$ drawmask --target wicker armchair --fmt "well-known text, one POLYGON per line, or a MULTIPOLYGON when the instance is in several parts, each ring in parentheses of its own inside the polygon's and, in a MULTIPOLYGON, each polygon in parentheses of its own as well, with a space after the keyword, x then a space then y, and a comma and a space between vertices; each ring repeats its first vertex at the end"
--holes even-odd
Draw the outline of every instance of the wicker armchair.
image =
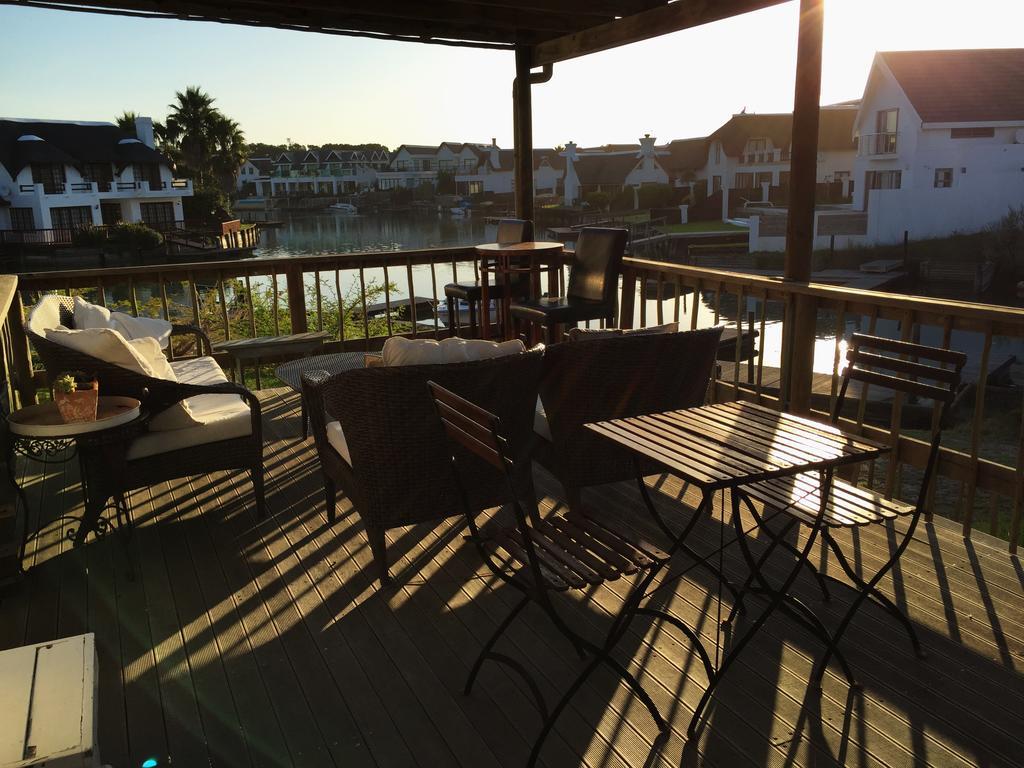
MULTIPOLYGON (((539 442, 535 458, 558 478, 564 487, 571 511, 580 511, 580 491, 582 487, 629 480, 636 476, 633 455, 586 429, 585 423, 697 406, 705 401, 722 329, 718 327, 705 330, 651 335, 631 335, 597 339, 570 341, 547 347, 540 390, 543 414, 538 413, 535 428, 539 442)), ((655 464, 640 466, 646 475, 657 471, 655 464)))
MULTIPOLYGON (((120 486, 127 491, 178 478, 215 471, 248 470, 255 490, 257 517, 261 519, 266 515, 263 474, 261 405, 256 396, 243 386, 226 381, 215 383, 190 383, 186 381, 171 381, 149 377, 48 340, 29 324, 25 326, 26 333, 50 377, 64 371, 79 370, 94 374, 99 382, 101 394, 132 397, 141 401, 150 417, 185 399, 206 395, 238 395, 249 409, 250 434, 161 451, 134 458, 129 445, 126 475, 119 480, 120 486)), ((171 336, 191 335, 197 338, 197 351, 209 353, 212 348, 209 339, 201 329, 190 325, 175 325, 171 336)), ((74 327, 72 298, 52 295, 41 300, 58 302, 61 324, 68 328, 74 327)), ((138 439, 145 440, 157 435, 170 435, 182 429, 158 433, 151 432, 138 439)), ((216 366, 212 359, 199 357, 211 368, 216 366)))
MULTIPOLYGON (((304 375, 303 386, 324 478, 328 521, 334 523, 337 488, 345 492, 363 521, 382 584, 390 582, 384 535, 386 529, 461 515, 463 510, 451 479, 451 453, 426 383, 431 380, 497 414, 506 426, 513 451, 524 457, 530 449, 532 424, 543 353, 539 347, 521 354, 475 362, 358 369, 329 376, 323 372, 304 375), (339 422, 350 461, 345 460, 328 437, 328 423, 339 422)), ((507 491, 490 466, 468 452, 459 458, 467 468, 465 490, 470 508, 477 511, 504 503, 507 491)))

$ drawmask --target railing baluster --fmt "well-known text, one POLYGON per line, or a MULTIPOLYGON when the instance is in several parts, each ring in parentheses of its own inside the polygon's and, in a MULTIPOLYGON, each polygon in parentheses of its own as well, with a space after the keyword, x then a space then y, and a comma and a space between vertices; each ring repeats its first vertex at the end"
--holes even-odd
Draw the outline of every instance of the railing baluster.
POLYGON ((985 333, 985 337, 977 383, 974 414, 972 419, 970 456, 971 460, 971 471, 966 490, 962 533, 965 538, 969 538, 972 526, 974 514, 974 503, 978 474, 981 424, 983 423, 988 371, 992 342, 993 330, 992 323, 987 323, 985 333))
POLYGON ((359 270, 360 290, 360 294, 364 332, 364 342, 366 351, 370 351, 370 336, 369 321, 367 309, 365 273, 364 265, 360 262, 359 270))
POLYGON ((253 301, 250 274, 247 268, 245 275, 246 299, 247 310, 248 312, 251 338, 257 338, 257 330, 255 316, 255 306, 253 301))
POLYGON ((129 297, 132 314, 135 318, 139 316, 138 304, 136 292, 136 288, 134 276, 130 276, 129 279, 129 297))
MULTIPOLYGON (((864 382, 859 382, 860 386, 860 397, 858 405, 857 418, 856 422, 859 430, 863 429, 866 408, 870 385, 864 382)), ((869 324, 868 335, 874 335, 877 323, 878 311, 878 306, 872 306, 869 324)), ((873 489, 874 485, 874 477, 877 460, 873 459, 869 462, 867 476, 867 487, 873 489)), ((856 477, 859 478, 860 470, 860 465, 854 465, 856 469, 856 477)))
POLYGON ((189 270, 188 277, 193 324, 198 327, 202 328, 198 290, 194 273, 189 270))
POLYGON ((682 278, 678 275, 674 278, 675 296, 673 311, 673 320, 677 325, 680 321, 681 304, 684 306, 682 278))
POLYGON ((841 354, 842 343, 845 332, 845 321, 846 301, 841 301, 837 310, 833 365, 830 396, 830 412, 834 412, 838 395, 839 379, 839 369, 841 354))
MULTIPOLYGON (((437 278, 435 264, 432 260, 430 263, 432 293, 433 305, 433 312, 434 338, 437 339, 439 335, 439 304, 437 278)), ((448 320, 449 325, 453 322, 450 316, 448 320)), ((457 302, 456 304, 456 312, 457 310, 457 302)))
POLYGON ((657 293, 657 307, 656 309, 657 325, 664 325, 663 306, 664 297, 663 293, 664 285, 664 272, 658 272, 656 289, 657 293))
POLYGON ((768 292, 765 290, 762 300, 760 321, 759 328, 759 346, 756 373, 756 391, 759 403, 762 391, 764 358, 765 352, 765 343, 766 325, 768 306, 768 292))
POLYGON ((224 337, 225 341, 230 340, 231 338, 230 321, 227 307, 226 294, 224 286, 224 278, 223 271, 218 273, 218 297, 221 307, 222 320, 224 325, 224 337))
POLYGON ((385 303, 385 319, 387 336, 390 337, 393 335, 393 331, 391 313, 390 290, 389 277, 387 263, 383 268, 385 303))
POLYGON ((721 280, 716 283, 714 299, 714 317, 713 324, 718 326, 720 318, 720 309, 722 286, 721 280))
POLYGON ((323 312, 322 293, 320 281, 320 270, 314 271, 315 287, 315 297, 317 313, 317 330, 322 332, 324 328, 323 323, 323 312))
POLYGON ((648 277, 648 273, 646 269, 640 273, 638 282, 639 286, 640 302, 640 314, 639 321, 641 329, 647 327, 647 307, 646 288, 648 277))
POLYGON ((279 313, 280 309, 279 300, 279 290, 277 277, 278 277, 276 269, 271 272, 272 286, 272 296, 273 318, 274 336, 280 336, 280 322, 279 313))
POLYGON ((340 269, 336 268, 334 271, 334 281, 336 293, 339 332, 339 339, 342 343, 342 348, 344 348, 345 334, 345 311, 344 302, 340 285, 340 269))
POLYGON ((419 334, 415 290, 414 284, 412 263, 411 258, 407 258, 406 262, 407 278, 410 307, 410 315, 412 322, 413 334, 413 338, 417 338, 419 334))
POLYGON ((701 298, 701 288, 702 282, 699 277, 694 284, 693 297, 691 309, 690 329, 693 330, 697 329, 699 309, 701 298))
POLYGON ((735 399, 739 399, 739 376, 741 357, 744 339, 743 335, 744 297, 742 284, 738 287, 737 300, 736 335, 736 340, 734 354, 733 386, 735 399))

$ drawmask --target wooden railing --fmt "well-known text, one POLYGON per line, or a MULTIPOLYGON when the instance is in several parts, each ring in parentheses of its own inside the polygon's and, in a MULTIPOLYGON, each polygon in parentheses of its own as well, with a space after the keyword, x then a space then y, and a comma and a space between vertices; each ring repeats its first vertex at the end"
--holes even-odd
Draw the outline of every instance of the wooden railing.
MULTIPOLYGON (((24 334, 12 335, 12 327, 20 328, 21 306, 18 300, 18 278, 12 275, 0 275, 0 376, 4 385, 0 388, 0 411, 4 417, 21 405, 17 394, 18 360, 23 364, 27 359, 27 348, 18 349, 18 336, 24 344, 24 334)), ((8 466, 0 466, 0 590, 20 576, 20 546, 22 521, 18 518, 15 490, 9 480, 13 475, 8 466)), ((6 446, 8 440, 6 420, 0 427, 0 434, 6 446)), ((5 449, 0 457, 0 464, 6 464, 12 454, 5 449)), ((28 373, 24 369, 19 373, 28 373)))
MULTIPOLYGON (((715 390, 718 398, 753 400, 778 407, 791 405, 784 400, 792 367, 782 354, 786 333, 814 333, 817 341, 810 410, 825 419, 836 401, 844 358, 845 340, 854 330, 967 351, 968 365, 952 422, 945 433, 929 510, 961 521, 965 538, 978 527, 1009 541, 1011 552, 1020 544, 1024 482, 1024 386, 999 386, 999 378, 1014 365, 1013 355, 1024 364, 1024 309, 852 289, 823 284, 788 283, 778 279, 627 258, 624 272, 620 324, 628 328, 677 321, 690 328, 726 322, 758 337, 753 357, 740 360, 741 345, 736 345, 737 359, 723 365, 715 390), (785 321, 797 295, 808 296, 817 307, 815 327, 787 328, 785 321)), ((870 465, 861 481, 912 504, 916 499, 919 475, 926 462, 931 410, 898 397, 884 399, 868 387, 857 397, 848 397, 842 418, 845 428, 895 445, 893 460, 870 465)))
MULTIPOLYGON (((801 376, 782 352, 788 333, 812 333, 818 338, 813 376, 809 409, 824 418, 837 397, 845 337, 855 330, 968 351, 969 360, 953 423, 944 435, 932 511, 961 521, 965 537, 978 527, 1009 541, 1013 551, 1021 539, 1022 493, 1024 489, 1024 422, 1021 388, 999 387, 993 375, 1003 372, 1010 355, 1024 348, 1024 310, 859 290, 821 284, 788 283, 777 279, 627 257, 624 263, 619 324, 625 327, 678 322, 685 328, 723 323, 740 326, 752 344, 735 344, 736 360, 723 361, 715 389, 716 398, 755 400, 780 407, 795 406, 785 399, 790 377, 801 376), (793 328, 785 323, 797 296, 808 297, 817 309, 814 327, 793 328)), ((315 330, 331 332, 327 350, 377 350, 390 335, 437 337, 445 334, 443 285, 450 280, 475 276, 477 267, 472 247, 346 254, 22 274, 20 288, 26 306, 31 306, 40 292, 81 292, 91 300, 131 312, 200 324, 214 340, 315 330)), ((869 389, 851 400, 843 418, 845 427, 896 445, 892 462, 880 461, 866 470, 862 481, 897 497, 914 501, 929 428, 919 403, 886 400, 869 389)), ((555 266, 548 274, 547 291, 562 292, 567 278, 563 266, 555 266)), ((43 378, 36 372, 21 393, 26 399, 43 378)))

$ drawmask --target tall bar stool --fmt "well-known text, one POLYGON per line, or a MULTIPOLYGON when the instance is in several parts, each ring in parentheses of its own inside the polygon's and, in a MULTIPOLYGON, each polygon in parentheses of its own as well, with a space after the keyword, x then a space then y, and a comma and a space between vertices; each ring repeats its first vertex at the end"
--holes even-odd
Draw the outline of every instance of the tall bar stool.
MULTIPOLYGON (((459 301, 466 301, 469 306, 469 322, 471 336, 475 338, 479 335, 478 316, 483 318, 485 323, 488 319, 488 308, 480 306, 482 299, 481 280, 448 283, 444 288, 448 314, 450 335, 462 335, 459 320, 459 301)), ((506 244, 532 241, 533 237, 533 221, 516 219, 505 219, 498 222, 497 243, 506 244)), ((488 286, 489 299, 501 299, 505 298, 506 285, 510 287, 513 298, 529 296, 529 275, 524 275, 504 284, 491 281, 488 286)))

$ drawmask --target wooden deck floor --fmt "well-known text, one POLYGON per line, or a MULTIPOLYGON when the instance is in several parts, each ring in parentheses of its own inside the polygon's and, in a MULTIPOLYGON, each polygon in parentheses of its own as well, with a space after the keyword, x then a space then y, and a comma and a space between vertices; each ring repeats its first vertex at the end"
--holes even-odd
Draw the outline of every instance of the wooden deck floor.
MULTIPOLYGON (((345 514, 328 530, 313 446, 300 440, 296 396, 278 390, 263 392, 270 520, 254 525, 250 487, 243 476, 216 474, 154 487, 133 496, 137 526, 129 547, 138 573, 130 580, 121 544, 110 537, 73 551, 63 538, 63 524, 51 524, 29 550, 30 572, 17 592, 0 602, 0 649, 93 630, 99 650, 101 752, 114 767, 138 766, 149 757, 177 766, 522 766, 540 722, 523 683, 500 667, 487 665, 471 698, 460 694, 469 663, 512 603, 508 589, 496 588, 455 521, 392 531, 389 539, 398 587, 382 591, 373 581, 368 547, 356 515, 345 514)), ((850 695, 838 674, 828 673, 821 695, 809 691, 806 678, 819 649, 810 636, 783 617, 772 619, 719 690, 708 725, 697 744, 686 744, 685 727, 707 680, 687 645, 674 631, 639 621, 621 645, 621 657, 641 679, 673 727, 668 742, 652 752, 655 729, 642 705, 609 675, 596 674, 562 717, 542 756, 546 766, 688 765, 1021 766, 1024 759, 1024 568, 985 540, 965 545, 950 524, 923 527, 886 589, 912 615, 931 657, 916 662, 900 629, 872 608, 863 613, 848 635, 849 656, 865 685, 863 696, 850 695)), ((528 612, 502 642, 536 674, 549 701, 568 685, 581 664, 539 612, 528 612)), ((716 604, 711 579, 696 571, 662 596, 661 603, 712 641, 716 604)), ((35 513, 50 519, 78 505, 77 478, 70 466, 43 477, 37 465, 23 468, 35 513)), ((623 597, 623 584, 563 601, 575 626, 596 633, 623 597)), ((611 486, 587 497, 594 508, 628 521, 636 517, 638 494, 629 486, 611 486)), ((860 568, 876 567, 892 545, 884 532, 864 532, 849 546, 860 568)), ((809 580, 798 585, 826 621, 835 621, 847 594, 825 603, 814 598, 809 580)), ((679 489, 672 481, 655 478, 666 511, 678 510, 679 489)), ((720 522, 701 522, 696 537, 706 549, 719 540, 720 522)), ((544 474, 538 478, 549 508, 560 488, 544 474)), ((725 565, 740 574, 739 554, 731 551, 725 565)))

